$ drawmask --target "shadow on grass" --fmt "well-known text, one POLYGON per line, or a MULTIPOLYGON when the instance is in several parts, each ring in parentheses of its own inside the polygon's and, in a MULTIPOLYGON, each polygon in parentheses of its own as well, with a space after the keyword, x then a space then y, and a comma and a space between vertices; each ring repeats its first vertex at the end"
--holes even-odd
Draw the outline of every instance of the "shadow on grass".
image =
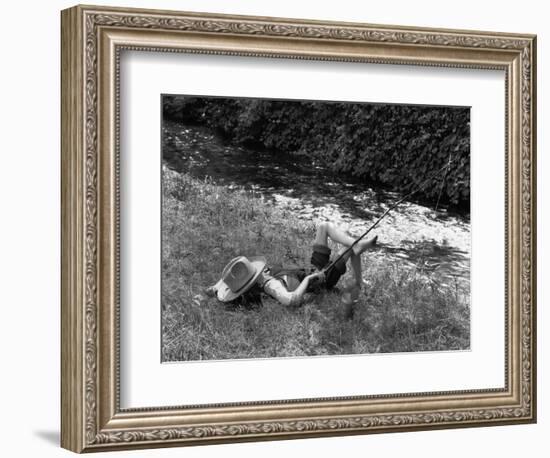
MULTIPOLYGON (((261 306, 243 307, 222 304, 202 294, 205 287, 217 281, 225 264, 236 255, 264 255, 271 264, 308 266, 316 227, 310 220, 297 218, 293 213, 272 205, 262 196, 237 188, 231 189, 165 169, 163 173, 162 282, 162 361, 173 361, 353 354, 365 353, 458 350, 469 348, 469 291, 461 288, 461 284, 443 285, 434 281, 417 265, 405 270, 402 263, 377 258, 366 253, 364 275, 365 285, 353 313, 345 309, 337 292, 313 295, 300 308, 287 308, 264 295, 261 306)), ((417 246, 413 255, 426 260, 438 249, 430 242, 417 246)))

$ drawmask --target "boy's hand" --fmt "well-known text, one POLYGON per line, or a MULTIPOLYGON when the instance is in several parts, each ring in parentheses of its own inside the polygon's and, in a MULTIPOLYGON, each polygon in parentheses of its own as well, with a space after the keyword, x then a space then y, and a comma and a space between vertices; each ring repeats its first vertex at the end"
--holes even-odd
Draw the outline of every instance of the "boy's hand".
POLYGON ((203 290, 204 294, 209 297, 213 297, 216 296, 217 291, 214 285, 208 287, 203 290))

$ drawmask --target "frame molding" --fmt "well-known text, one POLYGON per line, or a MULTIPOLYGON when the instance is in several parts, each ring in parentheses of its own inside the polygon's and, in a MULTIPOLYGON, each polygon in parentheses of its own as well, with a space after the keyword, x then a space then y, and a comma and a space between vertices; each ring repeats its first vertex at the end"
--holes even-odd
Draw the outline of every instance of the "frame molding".
POLYGON ((536 36, 526 35, 237 16, 84 6, 78 6, 62 11, 62 106, 62 249, 61 446, 77 452, 223 442, 261 440, 534 422, 536 418, 536 235, 535 88, 536 36), (182 406, 121 410, 119 404, 118 301, 118 194, 119 54, 124 49, 159 52, 185 52, 284 58, 470 68, 501 69, 506 72, 506 249, 506 387, 502 390, 489 390, 294 400, 199 406, 182 406))

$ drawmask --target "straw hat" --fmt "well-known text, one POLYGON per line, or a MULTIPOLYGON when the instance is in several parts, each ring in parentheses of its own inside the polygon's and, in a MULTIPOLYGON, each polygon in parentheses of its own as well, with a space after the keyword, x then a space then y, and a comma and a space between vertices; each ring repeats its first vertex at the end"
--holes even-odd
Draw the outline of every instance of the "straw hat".
POLYGON ((215 285, 218 300, 225 302, 231 301, 242 295, 252 287, 261 273, 264 269, 266 264, 266 259, 263 257, 253 257, 247 258, 242 255, 231 260, 223 270, 221 279, 215 285))

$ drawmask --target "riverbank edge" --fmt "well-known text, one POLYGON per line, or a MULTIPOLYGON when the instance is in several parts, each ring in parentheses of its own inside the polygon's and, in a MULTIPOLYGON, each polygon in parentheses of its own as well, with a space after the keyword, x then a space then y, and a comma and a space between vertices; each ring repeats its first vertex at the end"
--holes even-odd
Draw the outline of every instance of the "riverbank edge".
POLYGON ((291 212, 275 208, 258 193, 216 185, 207 179, 199 180, 163 167, 162 264, 162 361, 253 358, 449 350, 466 350, 470 344, 469 295, 457 285, 443 288, 411 269, 402 269, 396 262, 371 261, 366 253, 364 273, 365 284, 358 305, 351 315, 342 305, 338 291, 311 297, 307 303, 297 309, 287 309, 265 295, 261 305, 222 304, 203 295, 204 288, 217 280, 225 263, 237 255, 264 255, 270 263, 286 265, 308 265, 315 228, 313 223, 295 218, 291 212))

